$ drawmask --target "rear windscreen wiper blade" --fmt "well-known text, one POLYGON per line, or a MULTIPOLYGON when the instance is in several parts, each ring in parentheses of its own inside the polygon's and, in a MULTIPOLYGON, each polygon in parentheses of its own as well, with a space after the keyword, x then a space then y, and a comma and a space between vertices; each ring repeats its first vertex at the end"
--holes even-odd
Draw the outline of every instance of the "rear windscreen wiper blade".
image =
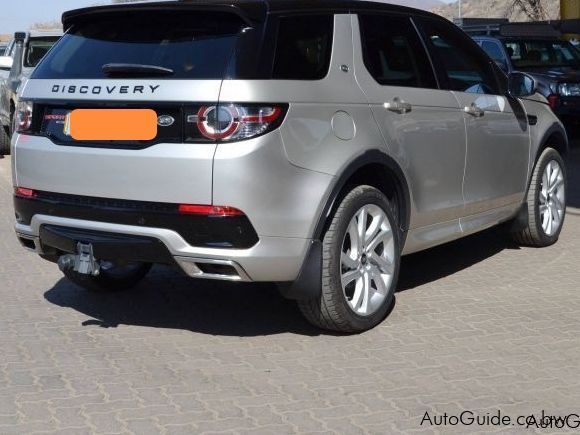
POLYGON ((108 75, 116 75, 159 76, 164 76, 173 75, 174 71, 171 69, 159 66, 152 65, 117 63, 110 63, 102 66, 102 71, 108 75))

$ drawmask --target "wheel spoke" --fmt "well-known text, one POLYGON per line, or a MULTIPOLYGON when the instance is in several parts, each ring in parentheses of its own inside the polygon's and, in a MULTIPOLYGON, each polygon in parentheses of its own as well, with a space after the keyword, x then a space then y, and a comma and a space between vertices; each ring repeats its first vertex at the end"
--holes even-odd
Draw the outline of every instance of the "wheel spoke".
POLYGON ((377 267, 371 269, 372 279, 375 284, 376 287, 378 292, 382 295, 387 295, 388 290, 385 284, 381 270, 380 271, 377 267))
POLYGON ((362 244, 358 234, 358 229, 354 218, 349 225, 348 233, 350 237, 351 250, 355 256, 359 256, 362 251, 362 244))
POLYGON ((359 270, 355 270, 349 271, 343 274, 342 275, 342 282, 343 288, 347 287, 348 285, 359 278, 360 278, 361 274, 359 270))
POLYGON ((374 252, 370 256, 371 261, 375 263, 381 273, 387 274, 392 276, 394 272, 394 265, 392 261, 387 258, 380 256, 374 252))
POLYGON ((563 177, 558 177, 558 178, 553 184, 552 183, 548 192, 550 194, 552 194, 557 191, 558 188, 563 185, 564 182, 563 177))
POLYGON ((389 227, 389 229, 381 230, 367 245, 365 251, 369 254, 375 251, 378 246, 382 243, 384 242, 386 246, 387 243, 390 239, 391 231, 389 227))
POLYGON ((382 213, 377 216, 373 216, 373 220, 372 220, 371 224, 365 234, 365 244, 368 244, 371 239, 375 236, 377 232, 379 232, 383 223, 385 218, 383 214, 382 213))
POLYGON ((362 278, 363 284, 363 299, 361 303, 360 310, 361 314, 369 314, 369 308, 371 293, 371 286, 370 277, 368 272, 364 273, 362 278))
POLYGON ((361 252, 364 245, 364 244, 366 229, 367 219, 368 215, 367 210, 366 208, 362 208, 358 215, 357 220, 357 227, 359 240, 361 244, 360 246, 361 250, 361 252))
POLYGON ((341 256, 341 263, 342 265, 350 270, 357 269, 359 265, 358 261, 357 260, 352 258, 350 254, 346 253, 343 252, 341 256))
POLYGON ((364 284, 363 280, 360 276, 355 285, 355 290, 352 298, 349 302, 353 310, 358 311, 363 296, 364 284))

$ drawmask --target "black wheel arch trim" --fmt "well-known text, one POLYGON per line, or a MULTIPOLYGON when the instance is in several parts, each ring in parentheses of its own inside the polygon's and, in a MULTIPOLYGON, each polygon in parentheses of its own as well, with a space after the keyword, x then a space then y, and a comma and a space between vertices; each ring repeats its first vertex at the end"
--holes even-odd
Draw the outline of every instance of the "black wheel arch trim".
POLYGON ((550 145, 550 139, 555 135, 560 135, 563 140, 563 144, 565 153, 561 156, 565 159, 568 154, 570 149, 568 136, 566 130, 561 124, 554 122, 546 131, 543 135, 541 140, 540 145, 536 151, 533 163, 534 167, 542 153, 545 148, 550 145))
POLYGON ((402 214, 400 217, 400 228, 403 236, 402 240, 404 243, 404 238, 409 228, 410 219, 411 201, 408 184, 405 176, 402 170, 396 161, 382 151, 374 149, 366 152, 352 161, 342 172, 336 180, 319 218, 313 235, 313 239, 318 240, 322 240, 325 227, 347 182, 357 171, 365 166, 373 164, 379 164, 387 167, 395 176, 399 184, 397 187, 397 193, 401 195, 399 199, 402 203, 404 209, 397 212, 402 214))

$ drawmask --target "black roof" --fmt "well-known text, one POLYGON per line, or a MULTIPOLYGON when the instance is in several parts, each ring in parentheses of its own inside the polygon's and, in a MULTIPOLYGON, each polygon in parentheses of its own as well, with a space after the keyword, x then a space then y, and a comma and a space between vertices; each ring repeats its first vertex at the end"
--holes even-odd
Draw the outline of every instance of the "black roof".
POLYGON ((250 24, 265 20, 268 13, 300 12, 322 12, 343 13, 367 11, 384 11, 418 15, 425 15, 434 16, 431 13, 416 9, 392 4, 368 1, 349 0, 226 0, 180 0, 176 1, 148 2, 127 3, 92 7, 73 10, 64 13, 62 19, 65 30, 74 22, 98 15, 124 11, 128 12, 136 9, 145 10, 187 9, 194 10, 215 10, 234 13, 241 17, 250 24))

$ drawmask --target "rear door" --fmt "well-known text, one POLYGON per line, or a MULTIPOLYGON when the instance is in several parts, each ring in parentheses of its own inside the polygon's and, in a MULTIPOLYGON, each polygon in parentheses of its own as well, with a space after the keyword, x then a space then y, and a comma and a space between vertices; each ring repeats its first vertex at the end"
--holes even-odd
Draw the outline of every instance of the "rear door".
MULTIPOLYGON (((459 231, 458 219, 462 214, 464 206, 462 188, 465 160, 465 130, 463 116, 459 110, 457 101, 450 92, 439 90, 431 63, 413 23, 410 17, 405 14, 360 14, 353 26, 355 33, 361 35, 362 46, 355 37, 355 55, 356 77, 367 97, 391 154, 395 158, 406 174, 410 187, 414 204, 412 229, 440 224, 445 224, 431 234, 439 241, 456 236, 459 231)), ((421 240, 423 244, 429 244, 429 240, 421 240)))
POLYGON ((470 232, 471 226, 490 225, 509 216, 514 211, 509 208, 521 203, 526 187, 530 149, 530 139, 526 114, 520 103, 514 99, 508 98, 498 79, 493 63, 479 48, 476 43, 454 26, 438 19, 420 18, 420 24, 427 44, 438 69, 442 86, 454 93, 464 114, 467 136, 467 154, 464 186, 465 210, 466 217, 490 211, 489 222, 484 222, 479 219, 461 221, 465 231, 470 232))
POLYGON ((56 192, 100 197, 176 203, 212 204, 212 165, 216 142, 202 137, 197 126, 196 117, 201 107, 218 102, 222 80, 243 28, 248 27, 239 16, 229 13, 180 9, 143 10, 133 6, 130 14, 125 11, 81 17, 38 65, 23 91, 22 98, 34 100, 34 136, 20 136, 16 146, 16 175, 20 186, 56 192), (150 141, 77 141, 70 137, 66 120, 71 110, 84 109, 119 109, 130 108, 153 109, 158 115, 157 137, 150 141))

